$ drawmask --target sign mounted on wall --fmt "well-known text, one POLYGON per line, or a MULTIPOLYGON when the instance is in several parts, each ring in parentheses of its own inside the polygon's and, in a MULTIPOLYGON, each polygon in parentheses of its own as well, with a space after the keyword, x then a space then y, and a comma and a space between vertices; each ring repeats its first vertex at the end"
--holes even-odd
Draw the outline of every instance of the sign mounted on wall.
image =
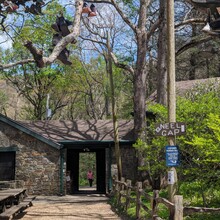
POLYGON ((156 135, 161 136, 175 136, 182 135, 186 133, 186 124, 182 122, 169 122, 171 123, 157 124, 156 123, 155 133, 156 135))
POLYGON ((178 146, 166 146, 166 166, 172 166, 170 167, 177 166, 180 164, 180 159, 178 146))

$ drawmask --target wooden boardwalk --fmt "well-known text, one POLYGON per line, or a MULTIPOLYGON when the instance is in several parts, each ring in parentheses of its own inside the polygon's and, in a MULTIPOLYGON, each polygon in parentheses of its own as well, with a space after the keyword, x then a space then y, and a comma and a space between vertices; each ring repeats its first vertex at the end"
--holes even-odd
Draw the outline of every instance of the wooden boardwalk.
POLYGON ((55 220, 64 219, 87 220, 96 220, 100 219, 117 220, 123 219, 116 214, 111 210, 111 206, 108 203, 108 199, 105 195, 95 194, 82 194, 78 195, 56 196, 37 196, 33 202, 33 206, 27 209, 22 213, 16 216, 16 219, 31 220, 31 219, 42 220, 47 220, 51 219, 55 220))

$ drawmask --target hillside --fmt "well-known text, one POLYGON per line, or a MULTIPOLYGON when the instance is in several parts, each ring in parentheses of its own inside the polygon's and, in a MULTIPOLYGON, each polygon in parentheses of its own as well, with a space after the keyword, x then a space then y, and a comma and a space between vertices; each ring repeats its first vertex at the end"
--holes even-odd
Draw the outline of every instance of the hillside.
POLYGON ((7 102, 6 109, 5 107, 6 112, 2 109, 2 102, 1 105, 1 113, 4 114, 6 113, 6 115, 11 118, 17 120, 22 119, 19 117, 22 107, 23 107, 25 103, 21 96, 20 97, 18 92, 13 88, 9 85, 7 83, 5 80, 0 80, 0 93, 1 93, 5 94, 8 99, 7 102))

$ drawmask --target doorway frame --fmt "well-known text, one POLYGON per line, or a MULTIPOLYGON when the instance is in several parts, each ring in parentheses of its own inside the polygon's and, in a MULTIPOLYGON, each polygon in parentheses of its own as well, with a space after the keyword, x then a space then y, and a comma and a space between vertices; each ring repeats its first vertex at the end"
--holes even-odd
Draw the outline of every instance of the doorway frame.
MULTIPOLYGON (((60 161, 60 175, 63 177, 59 180, 63 183, 60 183, 60 194, 62 195, 66 194, 65 191, 65 178, 66 170, 69 168, 67 164, 68 157, 68 153, 72 151, 79 155, 80 154, 78 153, 83 151, 83 149, 87 148, 92 152, 96 152, 103 151, 105 155, 105 159, 103 164, 105 169, 104 182, 103 186, 104 185, 105 185, 104 189, 95 191, 89 191, 83 192, 89 194, 91 193, 104 194, 105 194, 109 192, 111 188, 111 182, 112 184, 111 175, 111 170, 112 146, 114 146, 114 142, 112 141, 63 141, 59 143, 61 143, 63 147, 62 148, 64 153, 66 154, 61 154, 60 161)), ((73 190, 72 194, 77 194, 82 193, 78 190, 78 186, 73 190)), ((77 161, 80 159, 76 157, 77 161)), ((97 161, 96 163, 96 168, 97 166, 97 161)))

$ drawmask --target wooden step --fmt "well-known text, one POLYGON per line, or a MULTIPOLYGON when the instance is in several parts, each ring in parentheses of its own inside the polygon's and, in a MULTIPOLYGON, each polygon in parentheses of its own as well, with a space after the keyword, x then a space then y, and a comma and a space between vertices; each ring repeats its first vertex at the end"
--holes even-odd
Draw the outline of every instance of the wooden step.
POLYGON ((0 219, 3 220, 3 219, 5 220, 12 219, 16 214, 21 212, 27 208, 33 205, 32 202, 36 197, 26 197, 24 200, 17 205, 15 205, 11 207, 10 208, 5 210, 4 212, 0 214, 0 219))

